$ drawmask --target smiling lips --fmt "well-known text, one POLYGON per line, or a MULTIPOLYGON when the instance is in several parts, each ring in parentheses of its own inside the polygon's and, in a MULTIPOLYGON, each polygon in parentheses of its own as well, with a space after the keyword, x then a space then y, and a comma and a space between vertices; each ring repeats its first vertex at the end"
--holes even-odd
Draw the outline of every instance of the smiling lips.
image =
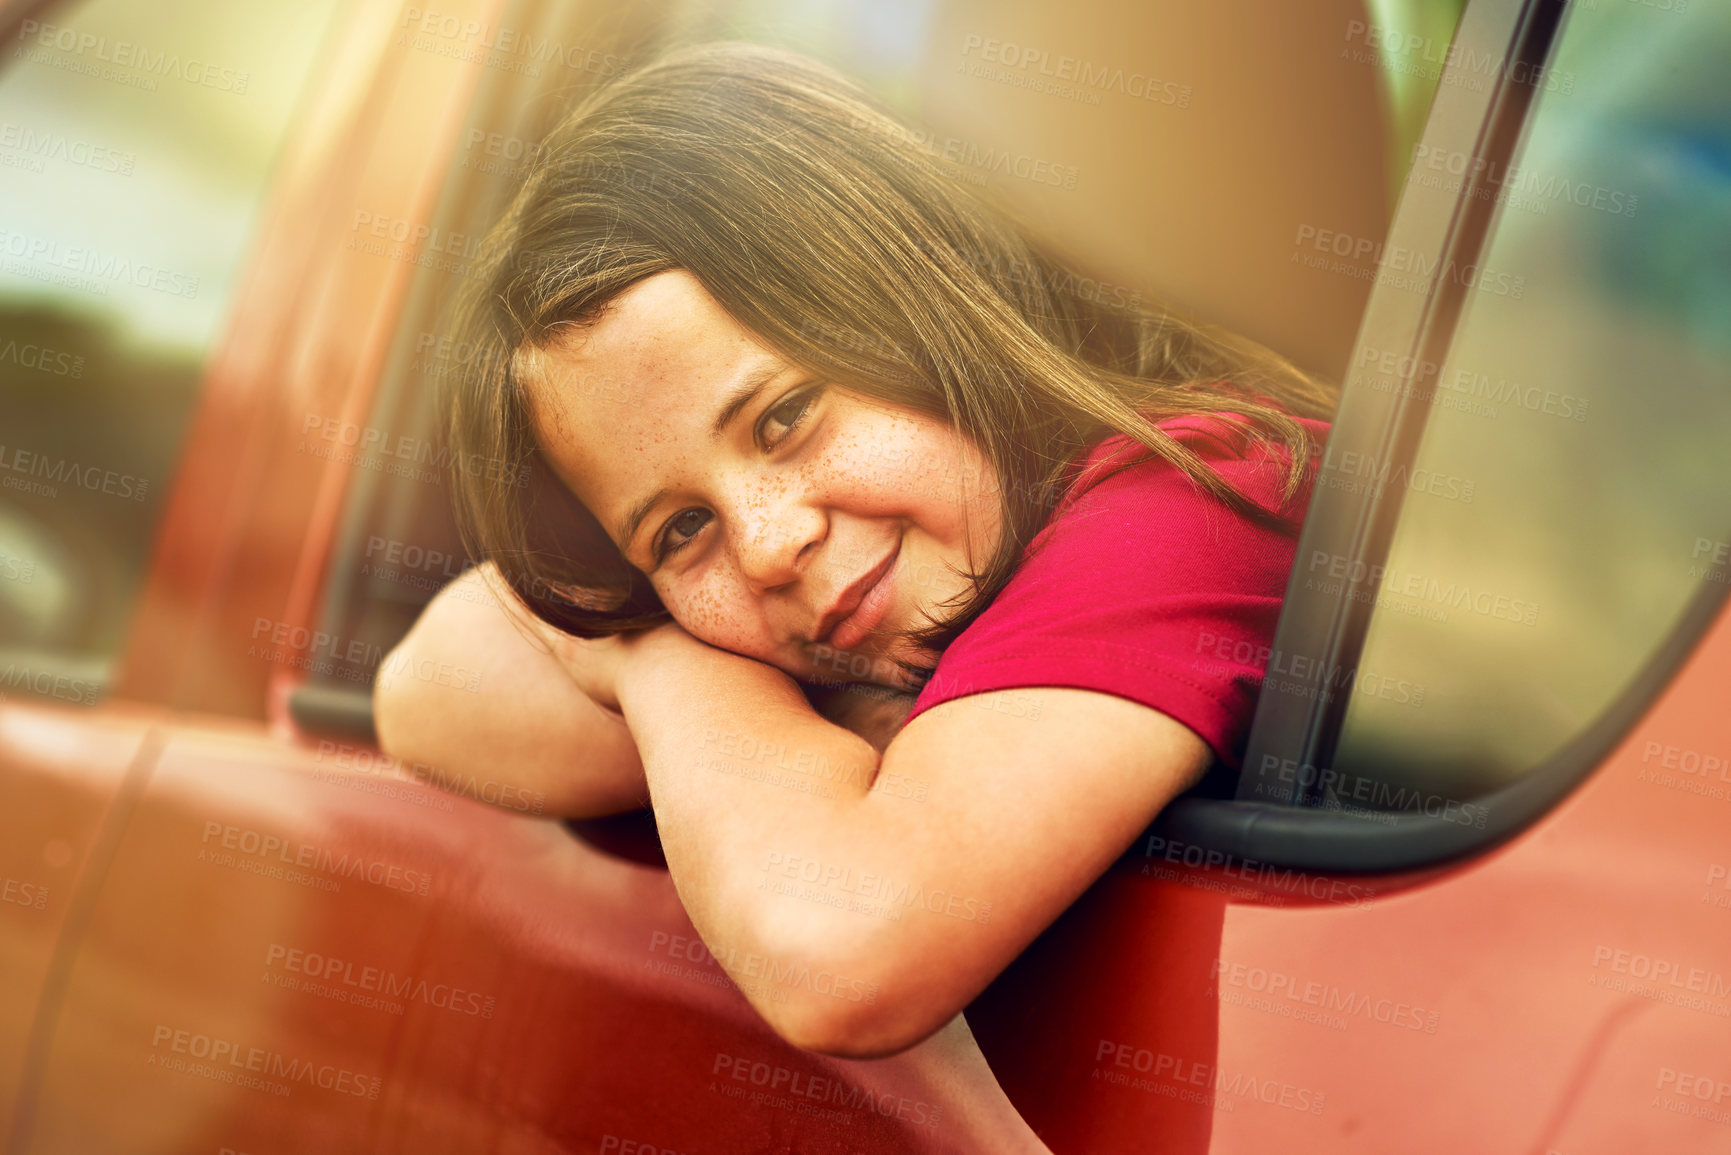
POLYGON ((822 619, 816 641, 839 650, 849 650, 856 646, 881 622, 890 605, 895 583, 890 579, 902 545, 898 539, 894 548, 876 565, 849 585, 822 619))

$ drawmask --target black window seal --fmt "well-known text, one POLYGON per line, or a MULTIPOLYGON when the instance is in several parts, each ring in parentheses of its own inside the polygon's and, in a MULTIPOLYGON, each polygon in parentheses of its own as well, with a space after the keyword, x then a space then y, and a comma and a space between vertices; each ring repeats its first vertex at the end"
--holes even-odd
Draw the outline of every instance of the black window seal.
POLYGON ((1731 586, 1704 582, 1656 653, 1615 700, 1589 726, 1523 776, 1504 787, 1442 814, 1394 811, 1372 815, 1278 803, 1184 797, 1169 805, 1149 830, 1167 844, 1194 847, 1273 867, 1332 873, 1383 874, 1417 870, 1484 853, 1524 830, 1580 786, 1625 740, 1670 683, 1724 610, 1731 586))

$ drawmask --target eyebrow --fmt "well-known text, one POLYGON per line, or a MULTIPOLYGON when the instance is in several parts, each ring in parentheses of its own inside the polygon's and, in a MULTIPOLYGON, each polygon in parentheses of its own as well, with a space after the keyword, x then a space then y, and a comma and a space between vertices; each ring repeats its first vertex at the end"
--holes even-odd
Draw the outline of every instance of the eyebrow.
POLYGON ((712 435, 719 438, 736 417, 750 404, 766 385, 785 370, 786 366, 774 361, 766 361, 750 372, 732 389, 726 402, 718 412, 712 424, 712 435))
MULTIPOLYGON (((719 438, 770 382, 785 372, 788 366, 778 361, 763 361, 746 374, 732 387, 711 425, 712 438, 719 438)), ((629 553, 632 542, 642 523, 652 509, 667 496, 668 489, 659 488, 631 507, 617 525, 616 536, 622 553, 629 553)))

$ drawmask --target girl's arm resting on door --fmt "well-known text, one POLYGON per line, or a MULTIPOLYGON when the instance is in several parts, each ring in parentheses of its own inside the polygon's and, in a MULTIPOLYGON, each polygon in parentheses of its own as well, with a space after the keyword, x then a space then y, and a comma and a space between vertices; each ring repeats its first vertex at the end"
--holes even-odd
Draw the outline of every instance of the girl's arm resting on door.
MULTIPOLYGON (((382 663, 374 693, 375 722, 381 748, 396 758, 427 767, 430 780, 441 783, 435 769, 474 793, 507 809, 564 817, 593 817, 645 808, 650 799, 635 741, 618 711, 597 705, 584 686, 607 685, 624 645, 618 638, 587 641, 563 634, 532 615, 504 585, 492 562, 462 574, 435 596, 407 635, 382 663)), ((820 714, 868 737, 880 750, 911 705, 912 695, 881 696, 845 687, 808 687, 820 714)))
POLYGON ((1119 857, 1166 803, 1197 780, 1212 757, 1206 744, 1188 728, 1155 710, 1115 696, 1076 689, 1038 688, 1010 692, 1041 700, 1037 718, 999 712, 996 693, 941 703, 910 723, 883 750, 819 716, 786 673, 760 662, 705 645, 675 627, 642 634, 617 668, 617 700, 638 742, 672 879, 702 939, 779 1034, 803 1048, 852 1057, 891 1055, 942 1027, 1119 857))
POLYGON ((374 692, 374 717, 381 749, 409 763, 420 762, 466 784, 473 779, 474 792, 492 801, 491 783, 502 808, 559 816, 590 817, 638 809, 647 804, 648 794, 635 742, 620 716, 599 706, 582 690, 565 663, 578 657, 582 644, 537 620, 505 586, 490 563, 468 571, 438 593, 400 643, 382 663, 374 692), (528 802, 542 794, 540 808, 528 802))

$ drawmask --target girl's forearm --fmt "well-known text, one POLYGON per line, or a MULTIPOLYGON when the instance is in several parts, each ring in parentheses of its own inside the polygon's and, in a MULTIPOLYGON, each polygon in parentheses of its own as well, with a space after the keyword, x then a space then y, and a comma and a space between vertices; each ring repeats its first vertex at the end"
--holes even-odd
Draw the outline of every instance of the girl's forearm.
MULTIPOLYGON (((669 868, 685 909, 711 951, 773 1028, 797 1046, 852 1057, 874 1057, 904 1048, 947 1023, 1020 946, 1016 920, 999 920, 993 911, 1026 897, 1023 887, 984 886, 982 876, 1014 872, 999 862, 983 869, 989 840, 971 815, 996 782, 976 780, 966 798, 947 786, 938 767, 892 742, 882 756, 868 740, 817 715, 790 677, 765 664, 707 646, 679 630, 648 636, 623 665, 616 685, 621 708, 638 742, 669 868)), ((965 749, 942 755, 963 760, 965 749)), ((1018 805, 1000 796, 993 805, 1018 805)))
POLYGON ((621 709, 636 741, 665 843, 671 842, 670 856, 690 857, 693 865, 714 866, 718 826, 754 838, 766 827, 785 820, 810 825, 851 821, 866 798, 880 757, 868 740, 818 715, 792 677, 764 663, 709 646, 680 631, 647 637, 620 674, 618 692, 621 709))
POLYGON ((557 816, 588 817, 638 808, 647 803, 647 788, 631 734, 618 718, 591 702, 526 622, 516 620, 489 580, 486 566, 460 577, 433 599, 408 635, 382 664, 374 693, 374 711, 381 748, 396 757, 432 766, 467 792, 510 809, 557 816), (460 677, 422 676, 422 671, 461 670, 460 677))
MULTIPOLYGON (((622 711, 638 743, 670 872, 689 916, 712 949, 775 1026, 777 1013, 796 1012, 801 989, 768 990, 763 976, 798 974, 801 967, 830 968, 864 944, 849 939, 864 928, 856 915, 793 899, 780 886, 784 865, 793 861, 861 862, 871 843, 883 844, 882 809, 870 790, 881 757, 869 741, 817 715, 792 677, 766 664, 708 646, 681 632, 647 638, 620 674, 618 690, 622 711)), ((852 991, 865 990, 870 976, 840 976, 852 991)))

